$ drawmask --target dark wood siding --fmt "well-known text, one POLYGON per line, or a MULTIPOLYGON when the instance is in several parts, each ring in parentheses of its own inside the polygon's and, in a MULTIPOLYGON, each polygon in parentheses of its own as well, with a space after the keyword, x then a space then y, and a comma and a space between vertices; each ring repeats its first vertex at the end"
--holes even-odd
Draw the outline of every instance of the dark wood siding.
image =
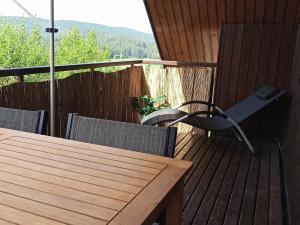
POLYGON ((298 32, 296 45, 294 57, 293 69, 291 81, 291 86, 293 93, 293 97, 289 113, 287 119, 287 128, 285 131, 285 136, 282 148, 283 156, 284 172, 288 196, 288 203, 291 214, 290 215, 290 224, 300 224, 300 209, 299 205, 300 199, 300 181, 299 176, 300 166, 299 162, 300 154, 299 148, 300 144, 300 83, 300 30, 298 25, 298 32))
MULTIPOLYGON (((158 45, 161 51, 161 55, 162 59, 169 60, 198 61, 213 62, 217 61, 221 24, 229 24, 233 23, 240 24, 296 24, 300 22, 300 0, 207 0, 145 0, 145 4, 149 11, 149 16, 153 23, 153 31, 156 33, 158 45)), ((280 41, 281 37, 276 36, 273 42, 280 41)))
MULTIPOLYGON (((222 108, 226 109, 251 94, 256 90, 266 84, 270 84, 285 90, 290 90, 290 82, 292 63, 292 57, 294 50, 297 29, 297 25, 265 24, 225 24, 222 29, 218 71, 217 75, 215 99, 215 103, 222 108)), ((276 117, 273 112, 266 115, 262 114, 258 117, 251 120, 247 126, 247 130, 251 136, 265 138, 267 133, 271 136, 280 136, 276 131, 274 134, 271 132, 276 124, 276 129, 280 124, 278 120, 275 124, 274 121, 280 115, 276 115, 276 117)))

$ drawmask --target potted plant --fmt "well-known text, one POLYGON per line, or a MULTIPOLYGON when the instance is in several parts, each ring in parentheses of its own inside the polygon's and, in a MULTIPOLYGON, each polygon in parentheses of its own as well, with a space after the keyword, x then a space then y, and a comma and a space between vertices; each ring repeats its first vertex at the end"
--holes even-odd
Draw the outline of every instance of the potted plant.
POLYGON ((153 112, 166 108, 170 108, 172 106, 167 102, 167 98, 166 95, 162 95, 156 98, 153 98, 149 95, 145 95, 141 97, 131 97, 131 104, 134 110, 138 112, 140 116, 140 120, 142 120, 143 117, 148 115, 152 113, 153 112))

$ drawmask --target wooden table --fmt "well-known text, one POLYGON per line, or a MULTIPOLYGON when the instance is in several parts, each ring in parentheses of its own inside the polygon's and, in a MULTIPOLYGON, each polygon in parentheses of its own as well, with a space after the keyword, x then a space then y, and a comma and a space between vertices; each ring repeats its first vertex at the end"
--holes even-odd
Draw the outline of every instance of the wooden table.
POLYGON ((57 225, 67 224, 72 225, 102 225, 106 224, 113 225, 126 225, 151 224, 166 208, 166 219, 168 225, 176 225, 181 224, 181 215, 183 196, 183 178, 191 166, 191 162, 184 161, 113 148, 61 139, 5 129, 0 129, 0 224, 57 225))

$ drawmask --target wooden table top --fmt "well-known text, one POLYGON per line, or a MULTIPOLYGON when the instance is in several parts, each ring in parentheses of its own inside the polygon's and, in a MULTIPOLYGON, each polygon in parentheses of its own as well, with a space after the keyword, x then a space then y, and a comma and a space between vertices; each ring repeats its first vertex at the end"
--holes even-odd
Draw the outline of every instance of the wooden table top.
POLYGON ((190 162, 102 146, 16 131, 0 129, 0 224, 28 224, 32 225, 43 224, 60 225, 64 224, 73 225, 88 225, 92 224, 103 225, 107 224, 114 225, 129 225, 142 224, 150 220, 159 213, 158 210, 172 193, 172 189, 179 183, 192 165, 190 162))

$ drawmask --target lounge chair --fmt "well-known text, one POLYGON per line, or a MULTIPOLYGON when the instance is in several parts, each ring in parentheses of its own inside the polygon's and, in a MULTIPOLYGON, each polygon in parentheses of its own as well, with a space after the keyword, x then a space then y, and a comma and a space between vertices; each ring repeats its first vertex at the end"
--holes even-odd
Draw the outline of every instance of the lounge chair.
POLYGON ((237 138, 244 141, 252 153, 256 153, 254 149, 244 132, 238 124, 277 100, 287 92, 278 89, 270 85, 265 85, 250 96, 244 99, 228 109, 224 111, 216 106, 204 101, 189 101, 184 103, 175 109, 165 109, 154 112, 144 118, 141 123, 145 125, 154 125, 166 122, 172 122, 167 125, 171 126, 179 122, 182 122, 207 131, 220 131, 232 129, 237 138), (215 109, 211 111, 201 111, 189 113, 179 110, 181 107, 192 104, 202 104, 215 109), (208 117, 199 117, 199 115, 208 115, 208 117))
POLYGON ((43 134, 45 130, 45 118, 46 112, 44 111, 33 111, 16 109, 0 107, 0 127, 10 129, 28 132, 32 133, 43 134))
POLYGON ((156 127, 130 123, 84 117, 73 113, 69 113, 66 134, 66 138, 68 139, 97 144, 113 147, 136 151, 169 157, 173 157, 176 141, 176 137, 177 129, 173 127, 163 128, 165 127, 156 127))

